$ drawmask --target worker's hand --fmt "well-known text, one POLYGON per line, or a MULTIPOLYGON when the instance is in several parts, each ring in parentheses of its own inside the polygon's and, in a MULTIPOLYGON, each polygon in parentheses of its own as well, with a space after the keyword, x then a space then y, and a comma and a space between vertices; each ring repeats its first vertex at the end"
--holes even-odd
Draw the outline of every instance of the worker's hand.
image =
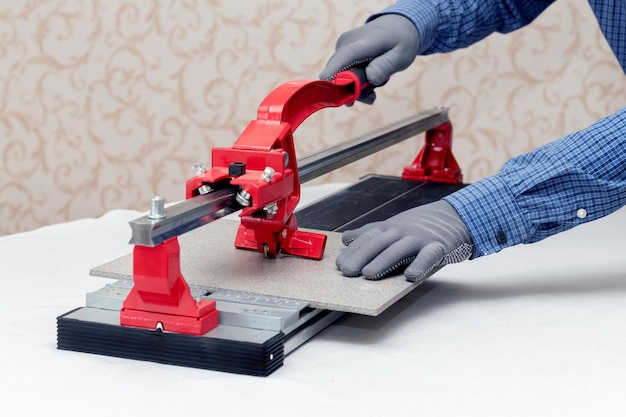
POLYGON ((460 262, 469 258, 473 250, 473 245, 466 227, 454 208, 447 202, 441 200, 408 210, 386 220, 365 225, 358 229, 344 232, 342 238, 344 244, 349 245, 336 259, 337 266, 345 276, 356 276, 363 275, 365 279, 378 280, 395 271, 408 265, 403 272, 407 280, 421 282, 447 264, 460 262))
MULTIPOLYGON (((371 21, 362 26, 344 33, 339 38, 336 44, 336 50, 320 75, 320 79, 329 80, 333 79, 337 73, 358 66, 365 66, 367 80, 374 86, 380 86, 387 82, 391 75, 407 68, 414 60, 417 54, 419 42, 417 28, 407 17, 395 14, 385 14, 371 21)), ((376 98, 372 88, 367 96, 362 95, 358 100, 371 105, 376 98)))

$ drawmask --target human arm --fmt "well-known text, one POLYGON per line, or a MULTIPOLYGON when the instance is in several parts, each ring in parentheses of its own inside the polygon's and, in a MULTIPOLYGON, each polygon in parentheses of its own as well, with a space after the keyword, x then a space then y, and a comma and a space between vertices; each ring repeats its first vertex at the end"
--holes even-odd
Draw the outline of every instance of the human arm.
MULTIPOLYGON (((320 79, 330 79, 339 72, 351 67, 364 65, 368 80, 375 86, 383 85, 391 75, 408 67, 418 55, 446 52, 467 46, 482 39, 495 31, 506 33, 528 24, 552 2, 547 0, 437 0, 400 0, 395 4, 370 17, 365 25, 343 33, 338 39, 335 52, 320 75, 320 79)), ((372 99, 363 101, 373 103, 372 99)))
POLYGON ((400 0, 393 5, 372 16, 368 20, 375 19, 384 14, 392 13, 401 15, 411 20, 417 29, 420 42, 416 55, 424 55, 447 52, 466 47, 483 39, 494 32, 509 33, 530 23, 555 0, 404 0, 400 0))
POLYGON ((595 123, 587 129, 571 134, 524 155, 511 159, 498 174, 467 186, 437 202, 405 211, 385 221, 367 225, 354 231, 344 232, 343 241, 350 246, 337 257, 337 266, 346 277, 362 275, 368 279, 379 279, 407 265, 404 275, 408 281, 422 281, 447 264, 495 253, 506 247, 522 243, 532 243, 612 213, 626 204, 626 108, 595 123))
POLYGON ((457 211, 468 229, 474 244, 473 258, 497 252, 506 247, 522 243, 533 243, 576 226, 608 215, 626 204, 626 108, 619 111, 592 124, 589 128, 576 132, 508 161, 499 173, 462 189, 445 198, 457 211))

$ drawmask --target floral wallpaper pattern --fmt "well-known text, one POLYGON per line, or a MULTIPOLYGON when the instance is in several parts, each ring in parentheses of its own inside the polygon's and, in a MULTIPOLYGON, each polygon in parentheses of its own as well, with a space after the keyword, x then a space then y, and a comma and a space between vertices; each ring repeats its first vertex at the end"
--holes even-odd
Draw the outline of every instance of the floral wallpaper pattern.
MULTIPOLYGON (((210 148, 231 145, 254 115, 260 102, 274 87, 293 79, 316 79, 332 51, 339 33, 361 24, 368 15, 385 7, 392 1, 162 0, 0 0, 0 234, 14 233, 79 218, 98 216, 109 210, 121 208, 147 210, 152 195, 163 195, 168 202, 183 199, 185 180, 193 174, 192 165, 199 160, 210 166, 210 148)), ((300 157, 435 106, 449 106, 454 128, 454 152, 468 183, 495 173, 506 160, 584 126, 626 105, 626 77, 610 51, 586 2, 575 0, 559 0, 529 27, 505 36, 496 34, 469 48, 445 55, 419 57, 411 68, 395 76, 380 90, 376 104, 322 110, 311 117, 295 132, 295 143, 300 157)), ((420 136, 320 178, 315 182, 349 182, 371 172, 396 175, 415 157, 422 140, 420 136)))

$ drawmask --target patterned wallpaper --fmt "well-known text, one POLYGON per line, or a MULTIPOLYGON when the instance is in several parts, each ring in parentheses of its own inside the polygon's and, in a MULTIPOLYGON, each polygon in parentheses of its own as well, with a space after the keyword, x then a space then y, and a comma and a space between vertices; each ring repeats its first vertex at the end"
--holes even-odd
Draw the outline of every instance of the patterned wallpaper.
MULTIPOLYGON (((184 199, 184 184, 197 160, 210 165, 210 148, 230 145, 255 114, 257 106, 274 87, 292 79, 316 79, 341 32, 361 24, 368 15, 383 8, 392 1, 162 0, 0 0, 0 235, 84 217, 92 217, 117 208, 146 210, 153 195, 162 195, 169 201, 184 199)), ((445 55, 418 58, 411 68, 393 78, 378 94, 376 105, 323 110, 306 121, 296 132, 297 154, 303 156, 436 105, 450 106, 455 131, 454 150, 468 183, 496 172, 507 159, 582 127, 626 104, 626 79, 601 35, 586 2, 578 0, 560 0, 530 26, 507 36, 495 35, 470 48, 445 55)), ((400 174, 402 167, 411 162, 423 139, 416 138, 325 176, 316 182, 352 181, 366 173, 400 174)))

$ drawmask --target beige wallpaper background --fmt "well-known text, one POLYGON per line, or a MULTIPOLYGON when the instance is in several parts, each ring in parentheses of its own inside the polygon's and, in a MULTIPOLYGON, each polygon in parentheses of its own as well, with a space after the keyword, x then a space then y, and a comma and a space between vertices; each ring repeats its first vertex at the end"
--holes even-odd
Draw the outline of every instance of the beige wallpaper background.
MULTIPOLYGON (((257 106, 274 87, 292 79, 315 79, 331 53, 339 33, 361 24, 367 16, 392 2, 380 0, 318 0, 314 1, 244 0, 64 0, 0 1, 0 235, 28 230, 47 224, 95 216, 116 208, 147 210, 151 196, 158 194, 170 201, 184 199, 184 184, 197 160, 210 166, 210 148, 230 145, 256 113, 257 106)), ((299 157, 437 105, 449 106, 455 131, 454 152, 469 183, 496 172, 507 159, 580 128, 626 105, 626 78, 606 44, 585 0, 559 0, 531 26, 507 36, 495 35, 474 46, 452 54, 418 58, 411 68, 393 78, 378 94, 376 105, 322 110, 297 129, 295 139, 299 157)), ((321 178, 316 182, 352 181, 366 173, 400 174, 403 166, 411 162, 421 144, 421 136, 321 178)))

